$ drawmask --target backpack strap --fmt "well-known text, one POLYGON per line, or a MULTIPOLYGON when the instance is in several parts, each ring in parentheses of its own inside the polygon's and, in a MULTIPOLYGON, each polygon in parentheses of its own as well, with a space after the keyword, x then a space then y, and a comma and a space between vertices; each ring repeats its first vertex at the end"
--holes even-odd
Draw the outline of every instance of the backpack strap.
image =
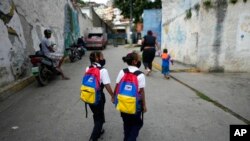
POLYGON ((124 74, 125 73, 128 73, 130 71, 128 70, 130 69, 127 68, 123 69, 124 74))
POLYGON ((87 107, 87 103, 85 103, 85 107, 86 115, 86 119, 88 116, 88 112, 87 107))
POLYGON ((133 73, 137 76, 138 76, 143 73, 139 70, 138 70, 133 73))
MULTIPOLYGON (((137 76, 143 73, 139 70, 136 71, 132 73, 135 74, 137 76)), ((123 69, 124 74, 125 73, 129 73, 130 72, 128 68, 124 68, 126 69, 123 69)))
MULTIPOLYGON (((104 68, 96 65, 95 65, 97 69, 98 68, 100 70, 104 68)), ((88 67, 91 68, 95 67, 93 65, 95 64, 92 64, 88 67)))

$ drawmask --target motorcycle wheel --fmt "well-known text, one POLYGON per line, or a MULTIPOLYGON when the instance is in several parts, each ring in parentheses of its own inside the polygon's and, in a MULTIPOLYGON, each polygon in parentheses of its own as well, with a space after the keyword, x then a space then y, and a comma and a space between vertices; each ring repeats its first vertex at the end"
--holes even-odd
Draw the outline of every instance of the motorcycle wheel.
POLYGON ((85 52, 83 48, 81 51, 81 56, 84 56, 85 54, 85 52))
POLYGON ((79 50, 78 48, 79 53, 81 57, 85 55, 85 49, 84 51, 83 47, 79 50))
POLYGON ((74 58, 72 55, 69 56, 70 62, 74 62, 75 59, 74 58))
POLYGON ((81 55, 80 51, 77 50, 77 56, 78 60, 81 60, 82 58, 82 53, 81 55))
POLYGON ((46 67, 42 65, 42 66, 39 67, 39 74, 40 75, 36 76, 36 78, 40 86, 44 86, 48 84, 48 71, 46 67))
POLYGON ((80 60, 81 58, 80 53, 78 49, 79 48, 74 48, 73 52, 74 56, 74 59, 76 59, 80 60))
POLYGON ((71 50, 71 53, 69 57, 71 63, 75 61, 75 51, 73 50, 71 50))

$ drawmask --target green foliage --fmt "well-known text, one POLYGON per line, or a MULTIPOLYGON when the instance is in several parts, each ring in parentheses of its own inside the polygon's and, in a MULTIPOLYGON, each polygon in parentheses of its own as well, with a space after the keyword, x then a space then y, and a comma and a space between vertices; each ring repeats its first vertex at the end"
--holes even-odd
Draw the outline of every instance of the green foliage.
POLYGON ((82 0, 76 0, 77 5, 81 7, 83 7, 87 4, 82 0))
POLYGON ((190 19, 192 17, 192 13, 191 9, 190 9, 186 11, 186 15, 185 19, 190 19))
POLYGON ((6 25, 12 18, 14 14, 15 10, 16 6, 15 8, 14 2, 11 3, 11 8, 10 13, 6 14, 5 14, 0 11, 0 20, 1 18, 6 25))
MULTIPOLYGON (((155 2, 150 2, 150 0, 131 0, 132 2, 132 15, 135 20, 134 22, 141 22, 142 20, 141 16, 143 12, 144 9, 161 9, 162 2, 160 1, 162 0, 155 0, 155 2)), ((131 17, 130 16, 130 0, 114 0, 114 6, 118 8, 122 11, 122 15, 123 15, 127 18, 131 17)))
POLYGON ((233 4, 236 4, 238 0, 231 0, 229 1, 233 4))
POLYGON ((244 3, 248 2, 246 1, 248 0, 243 0, 244 3))
POLYGON ((198 12, 200 8, 200 4, 198 2, 194 7, 194 9, 198 12))
POLYGON ((82 0, 77 0, 76 2, 82 5, 84 5, 86 3, 82 0))
POLYGON ((209 8, 212 8, 212 4, 211 0, 207 0, 203 2, 203 5, 207 11, 209 8))

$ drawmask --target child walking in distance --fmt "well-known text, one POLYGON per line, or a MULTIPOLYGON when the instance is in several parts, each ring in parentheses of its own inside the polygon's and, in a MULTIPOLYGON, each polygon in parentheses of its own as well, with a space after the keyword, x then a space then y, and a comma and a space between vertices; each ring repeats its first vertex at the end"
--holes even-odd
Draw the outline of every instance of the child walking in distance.
POLYGON ((123 56, 122 60, 128 64, 128 67, 120 71, 116 80, 115 95, 115 101, 116 109, 120 111, 121 112, 121 116, 123 120, 124 136, 124 141, 136 141, 136 139, 142 126, 143 126, 143 113, 147 111, 146 105, 144 87, 145 89, 145 76, 138 68, 140 67, 141 63, 139 55, 135 52, 127 54, 124 58, 123 56))
POLYGON ((164 78, 168 79, 171 77, 169 75, 170 73, 169 64, 170 66, 169 62, 171 62, 173 66, 173 60, 171 60, 171 56, 168 54, 168 50, 166 49, 164 49, 162 55, 161 54, 162 62, 162 73, 164 76, 164 78))
POLYGON ((103 91, 104 87, 105 87, 111 97, 111 102, 114 102, 114 95, 110 85, 110 78, 107 69, 104 68, 105 62, 104 55, 100 52, 92 52, 89 57, 91 64, 90 66, 86 68, 86 72, 83 78, 81 89, 81 99, 86 103, 85 106, 88 105, 93 113, 94 127, 90 138, 89 141, 97 141, 104 132, 103 125, 105 121, 104 109, 105 101, 105 95, 103 91))

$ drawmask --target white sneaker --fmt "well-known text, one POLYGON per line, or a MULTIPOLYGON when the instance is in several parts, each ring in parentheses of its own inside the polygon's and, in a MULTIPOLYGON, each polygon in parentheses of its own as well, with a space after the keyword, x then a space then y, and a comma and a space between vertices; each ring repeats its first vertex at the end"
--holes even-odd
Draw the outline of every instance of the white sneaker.
POLYGON ((146 69, 146 74, 148 77, 151 71, 150 69, 146 69))

